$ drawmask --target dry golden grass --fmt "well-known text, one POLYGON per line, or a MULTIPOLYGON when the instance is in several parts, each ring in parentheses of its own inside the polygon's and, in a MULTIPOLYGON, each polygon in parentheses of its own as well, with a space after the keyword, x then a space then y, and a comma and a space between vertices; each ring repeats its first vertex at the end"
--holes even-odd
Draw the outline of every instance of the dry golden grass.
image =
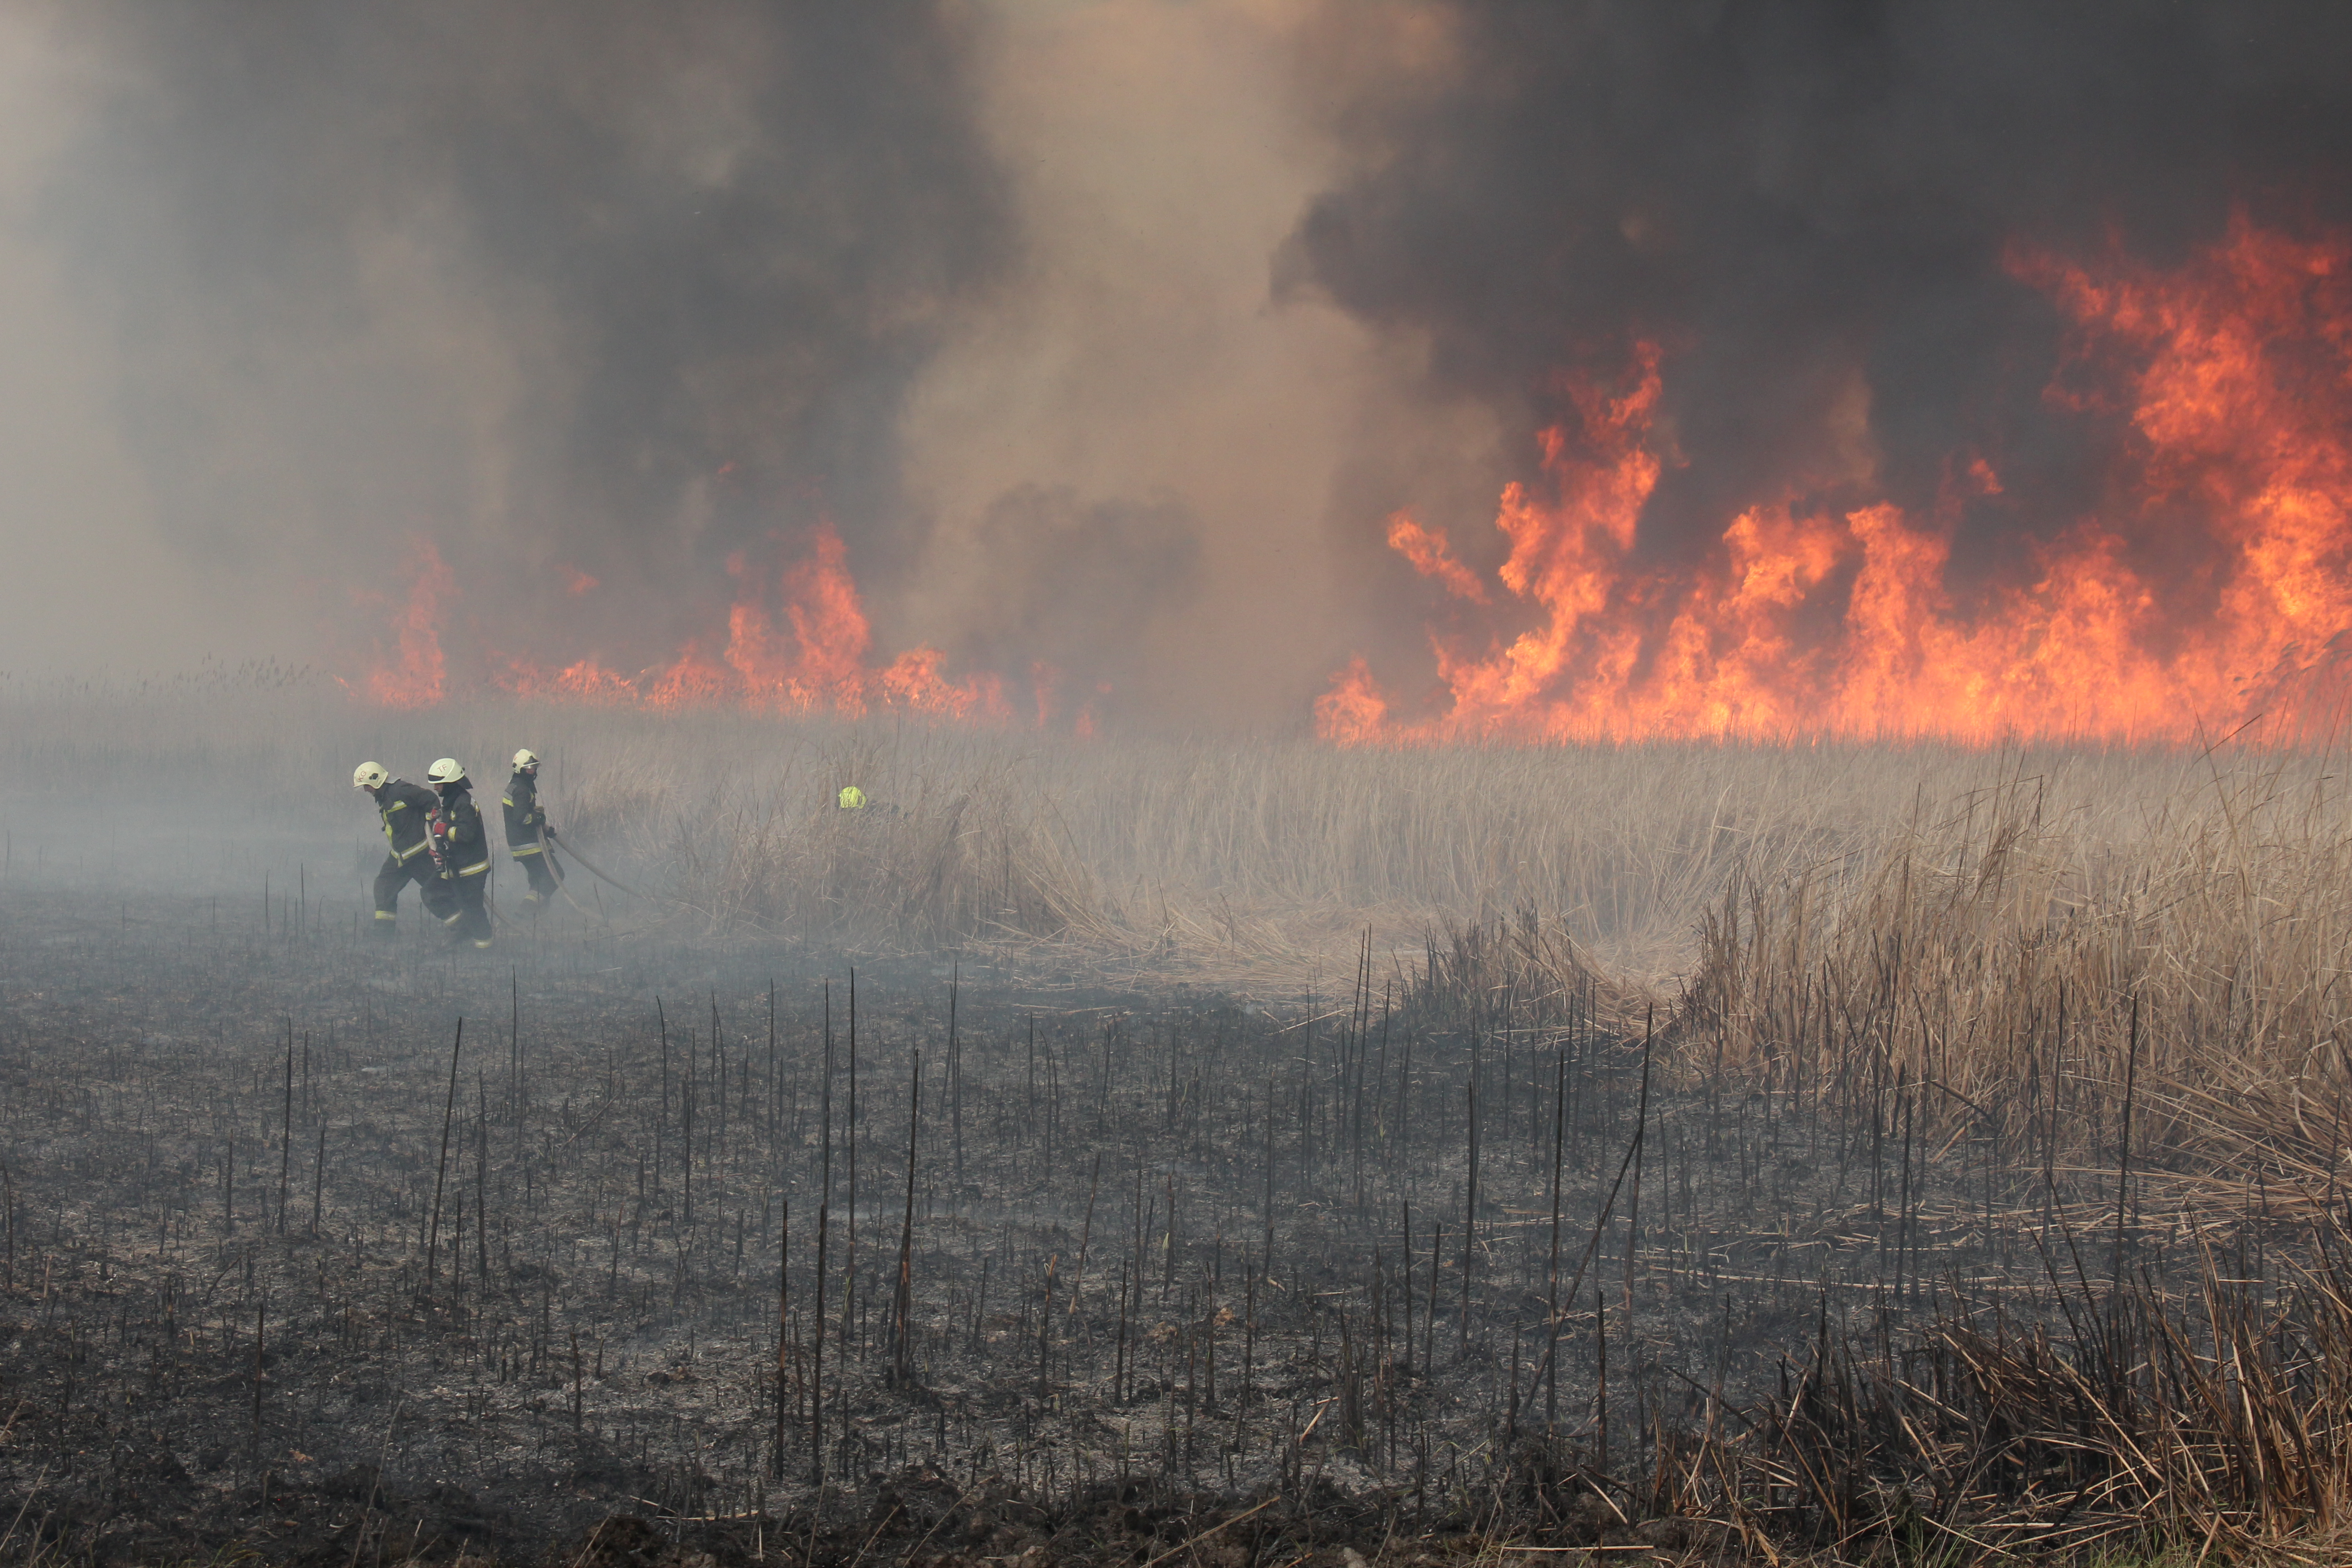
POLYGON ((1574 985, 1590 968, 1610 978, 1622 1012, 1657 1002, 1687 1063, 1871 1092, 1885 1079, 1935 1086, 1922 1110, 1946 1136, 1990 1131, 2021 1161, 2099 1164, 2118 1152, 2134 1007, 2141 1016, 2135 1135, 2148 1151, 2206 1154, 2150 1182, 2241 1174, 2249 1152, 2322 1202, 2341 1153, 2351 942, 2352 803, 2326 751, 1692 744, 1607 748, 1339 751, 1297 737, 1079 740, 879 717, 857 721, 474 700, 415 714, 369 708, 318 678, 263 668, 130 689, 17 684, 0 689, 0 776, 17 796, 66 790, 176 810, 206 795, 268 801, 287 832, 365 840, 371 825, 347 787, 352 763, 371 755, 412 776, 446 752, 496 781, 515 744, 539 749, 560 826, 585 849, 660 896, 663 918, 705 932, 913 951, 1009 944, 1274 992, 1348 973, 1366 927, 1391 973, 1420 966, 1431 936, 1507 921, 1519 936, 1479 959, 1574 985), (863 814, 835 809, 835 791, 856 782, 877 803, 863 814))

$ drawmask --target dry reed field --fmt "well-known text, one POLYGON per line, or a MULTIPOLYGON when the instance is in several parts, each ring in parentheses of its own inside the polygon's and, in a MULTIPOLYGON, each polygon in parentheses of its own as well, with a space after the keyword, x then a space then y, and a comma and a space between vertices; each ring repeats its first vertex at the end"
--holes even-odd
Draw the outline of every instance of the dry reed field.
POLYGON ((15 1553, 147 1560, 238 1546, 280 1560, 512 1559, 1255 1563, 1576 1552, 1853 1561, 2326 1553, 2352 1498, 2352 1281, 2343 1250, 2346 793, 2328 750, 1758 746, 1337 750, 1293 737, 1076 739, 900 722, 477 702, 393 714, 296 672, 255 669, 132 691, 12 684, 0 699, 9 837, 0 882, 0 1163, 6 1174, 0 1481, 15 1553), (563 906, 506 921, 489 959, 361 940, 373 819, 347 782, 362 755, 412 776, 446 752, 485 765, 523 743, 543 753, 555 822, 631 895, 574 871, 563 906))

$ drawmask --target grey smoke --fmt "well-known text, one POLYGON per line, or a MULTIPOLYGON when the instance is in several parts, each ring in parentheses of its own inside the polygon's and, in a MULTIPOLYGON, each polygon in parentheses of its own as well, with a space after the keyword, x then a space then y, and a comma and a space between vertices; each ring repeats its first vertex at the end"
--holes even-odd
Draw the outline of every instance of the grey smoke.
POLYGON ((839 528, 886 657, 922 641, 1018 684, 1042 660, 1176 723, 1289 721, 1354 648, 1422 660, 1427 595, 1381 543, 1387 513, 1409 506, 1489 566, 1496 489, 1535 470, 1533 433, 1562 416, 1561 371, 1616 374, 1637 335, 1669 350, 1662 440, 1675 458, 1643 523, 1642 550, 1672 560, 1703 546, 1732 509, 1797 485, 1931 506, 1955 451, 1982 450, 2006 489, 1966 500, 1956 566, 1984 576, 2098 501, 2121 422, 2042 399, 2063 327, 2048 300, 2000 267, 2010 240, 2174 258, 2221 231, 2234 203, 2288 226, 2342 220, 2352 134, 2352 20, 2334 6, 1797 0, 1786 5, 1219 0, 802 6, 558 0, 376 5, 27 0, 0 12, 0 500, 15 572, 0 575, 0 661, 47 647, 180 665, 206 649, 324 658, 351 671, 404 586, 407 540, 435 539, 458 577, 452 669, 507 653, 635 668, 722 624, 732 555, 779 571, 821 520, 839 528))
POLYGON ((110 329, 122 359, 116 407, 173 542, 192 558, 244 571, 290 554, 319 578, 404 588, 406 538, 435 538, 458 577, 468 642, 511 651, 599 650, 625 668, 707 628, 731 587, 719 565, 738 549, 777 566, 820 519, 840 528, 861 578, 884 589, 919 545, 898 494, 897 410, 958 303, 1003 272, 1013 240, 1001 177, 973 128, 966 13, 945 5, 782 6, 722 0, 661 7, 609 0, 263 5, 91 5, 65 11, 64 34, 101 69, 32 205, 33 223, 69 262, 74 297, 110 329), (603 585, 576 598, 557 587, 557 568, 583 570, 603 585))
POLYGON ((1187 611, 1202 588, 1199 523, 1178 499, 1086 503, 1066 488, 1024 487, 1002 496, 980 521, 977 574, 969 586, 970 621, 956 648, 969 667, 1027 675, 1041 663, 1037 682, 1064 716, 1090 702, 1100 709, 1102 694, 1150 689, 1153 675, 1147 663, 1152 620, 1187 611))

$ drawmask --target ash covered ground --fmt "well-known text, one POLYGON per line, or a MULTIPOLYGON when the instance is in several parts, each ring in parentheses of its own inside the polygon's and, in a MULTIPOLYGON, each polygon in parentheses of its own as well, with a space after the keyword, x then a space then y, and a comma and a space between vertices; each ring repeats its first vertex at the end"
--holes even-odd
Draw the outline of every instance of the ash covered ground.
POLYGON ((1604 1479, 1771 1388, 1827 1315, 1854 1329, 1927 1311, 1921 1284, 1985 1271, 2013 1228, 1963 1147, 1912 1150, 1896 1118, 1841 1126, 1801 1082, 1753 1092, 1653 1081, 1640 1155, 1644 1047, 1638 1031, 1598 1027, 1573 990, 1450 985, 1418 955, 1376 954, 1309 994, 1245 999, 981 952, 919 961, 711 943, 564 909, 508 925, 494 953, 451 952, 411 914, 387 947, 353 902, 281 878, 247 896, 110 889, 98 875, 13 865, 0 901, 0 1144, 6 1179, 0 1292, 0 1507, 18 1533, 104 1560, 176 1558, 241 1545, 279 1560, 640 1558, 697 1543, 723 1558, 1089 1554, 1139 1562, 1279 1495, 1219 1541, 1251 1560, 1460 1524, 1521 1445, 1549 1436, 1590 1518, 1551 1522, 1590 1541, 1643 1511, 1604 1479))

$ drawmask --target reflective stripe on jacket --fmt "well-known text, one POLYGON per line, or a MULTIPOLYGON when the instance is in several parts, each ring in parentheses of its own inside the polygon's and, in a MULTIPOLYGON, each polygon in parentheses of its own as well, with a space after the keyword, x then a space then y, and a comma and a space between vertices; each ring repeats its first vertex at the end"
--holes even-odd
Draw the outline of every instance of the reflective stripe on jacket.
POLYGON ((392 856, 404 865, 426 849, 426 817, 438 802, 432 790, 395 778, 375 792, 379 813, 392 856))
POLYGON ((448 869, 460 878, 483 874, 489 867, 489 847, 481 814, 473 802, 468 789, 458 788, 442 797, 441 805, 447 829, 446 840, 448 869))
POLYGON ((536 779, 530 773, 517 772, 511 776, 502 799, 507 844, 519 854, 527 847, 535 853, 541 845, 540 831, 545 822, 545 813, 536 798, 536 779))

